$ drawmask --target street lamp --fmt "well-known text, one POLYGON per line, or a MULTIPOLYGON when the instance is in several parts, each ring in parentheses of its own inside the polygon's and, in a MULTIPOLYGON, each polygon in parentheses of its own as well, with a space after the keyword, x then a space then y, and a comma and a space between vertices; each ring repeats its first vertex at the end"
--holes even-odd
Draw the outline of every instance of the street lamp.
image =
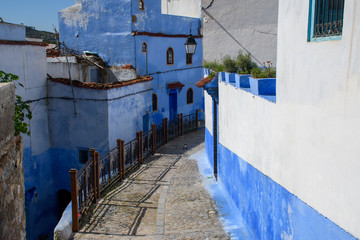
POLYGON ((186 53, 189 54, 194 54, 196 49, 197 44, 194 37, 192 36, 191 31, 190 29, 190 34, 187 39, 185 43, 186 53))

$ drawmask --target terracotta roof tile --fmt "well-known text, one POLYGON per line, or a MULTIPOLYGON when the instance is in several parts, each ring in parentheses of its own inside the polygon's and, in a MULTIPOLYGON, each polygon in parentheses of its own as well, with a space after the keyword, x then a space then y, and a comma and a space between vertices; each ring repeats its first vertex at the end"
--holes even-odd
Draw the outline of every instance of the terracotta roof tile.
POLYGON ((183 88, 185 85, 179 82, 176 82, 172 83, 168 83, 168 88, 171 89, 176 89, 183 88))
POLYGON ((204 86, 212 81, 215 77, 216 76, 209 77, 208 75, 208 77, 201 79, 198 83, 197 81, 196 86, 200 88, 204 87, 204 86))
MULTIPOLYGON (((153 80, 153 77, 147 76, 141 76, 138 78, 133 80, 120 82, 106 83, 87 82, 83 82, 76 80, 72 80, 72 84, 75 87, 104 90, 123 87, 135 84, 149 81, 153 80)), ((51 81, 60 83, 68 85, 71 85, 71 83, 69 79, 59 78, 49 78, 51 81)))

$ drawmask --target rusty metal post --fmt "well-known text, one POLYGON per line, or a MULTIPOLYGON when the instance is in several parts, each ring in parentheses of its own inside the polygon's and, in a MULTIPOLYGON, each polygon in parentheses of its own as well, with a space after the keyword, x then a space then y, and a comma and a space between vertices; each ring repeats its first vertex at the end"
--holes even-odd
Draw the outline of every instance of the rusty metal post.
POLYGON ((137 146, 138 146, 137 157, 138 163, 140 163, 140 132, 136 132, 137 146))
POLYGON ((94 148, 90 148, 90 151, 89 149, 90 154, 93 164, 93 189, 94 187, 93 191, 94 197, 96 200, 96 192, 97 194, 96 185, 96 165, 95 154, 95 150, 94 148))
POLYGON ((122 179, 125 179, 125 153, 124 142, 125 141, 121 140, 121 162, 122 168, 121 166, 122 171, 121 176, 122 179))
POLYGON ((152 154, 155 154, 156 152, 156 124, 154 124, 156 123, 152 124, 152 143, 153 141, 152 150, 152 154))
POLYGON ((163 142, 161 143, 165 143, 165 119, 163 119, 162 122, 162 127, 161 131, 163 131, 161 133, 163 142))
POLYGON ((143 161, 143 131, 141 131, 139 132, 140 138, 140 162, 142 165, 143 161))
POLYGON ((177 115, 178 121, 178 125, 177 123, 178 127, 178 136, 182 135, 181 134, 181 121, 180 123, 181 119, 181 115, 179 114, 177 115))
POLYGON ((79 230, 79 225, 78 208, 78 204, 77 193, 78 195, 77 188, 77 178, 76 180, 77 171, 76 169, 72 169, 68 172, 70 173, 71 183, 71 192, 72 210, 72 231, 74 232, 78 232, 79 230))
POLYGON ((181 120, 180 118, 181 128, 181 135, 183 135, 183 114, 182 113, 180 114, 181 120))
POLYGON ((168 120, 166 117, 164 120, 164 127, 163 125, 164 129, 164 143, 167 143, 168 141, 168 120))
POLYGON ((99 199, 100 199, 100 173, 99 158, 99 152, 95 152, 96 166, 96 183, 97 193, 96 198, 99 199))
POLYGON ((199 126, 198 121, 199 119, 198 117, 199 113, 198 115, 199 111, 200 110, 196 110, 196 130, 198 130, 199 126))
POLYGON ((118 174, 120 177, 121 179, 122 173, 122 169, 121 171, 122 166, 122 162, 121 158, 122 156, 121 151, 122 153, 121 146, 121 140, 119 139, 117 139, 117 143, 118 155, 118 163, 119 165, 118 170, 118 174))

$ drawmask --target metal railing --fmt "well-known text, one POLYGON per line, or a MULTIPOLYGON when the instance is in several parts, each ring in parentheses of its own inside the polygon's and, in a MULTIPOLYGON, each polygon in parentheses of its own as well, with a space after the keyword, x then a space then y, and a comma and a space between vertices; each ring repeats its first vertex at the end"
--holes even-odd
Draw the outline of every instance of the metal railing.
POLYGON ((188 115, 178 114, 178 118, 170 121, 165 118, 160 125, 153 124, 151 130, 145 133, 141 131, 136 133, 136 138, 125 144, 123 140, 117 139, 117 146, 104 154, 100 156, 94 149, 90 149, 90 158, 79 171, 73 169, 69 170, 71 181, 72 219, 73 219, 72 229, 75 233, 79 230, 79 219, 86 211, 93 201, 100 198, 100 192, 107 187, 111 183, 119 179, 125 179, 126 172, 135 167, 143 163, 143 159, 147 157, 151 154, 155 154, 158 147, 164 145, 171 139, 181 136, 185 132, 193 131, 199 128, 199 112, 197 109, 196 113, 188 115))
POLYGON ((120 167, 120 163, 119 152, 118 146, 117 146, 105 154, 99 157, 99 182, 100 188, 108 184, 116 175, 117 178, 120 167))
POLYGON ((198 116, 195 112, 194 114, 187 115, 183 117, 182 121, 183 125, 182 128, 184 132, 184 133, 195 130, 198 128, 198 116))

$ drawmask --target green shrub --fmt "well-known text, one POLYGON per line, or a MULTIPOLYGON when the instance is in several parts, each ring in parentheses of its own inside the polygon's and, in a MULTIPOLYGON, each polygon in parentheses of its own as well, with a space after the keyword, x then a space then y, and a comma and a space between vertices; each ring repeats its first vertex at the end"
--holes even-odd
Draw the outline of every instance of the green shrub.
POLYGON ((238 69, 236 65, 236 61, 235 60, 230 57, 232 56, 227 55, 223 58, 223 62, 224 70, 225 72, 234 73, 236 73, 238 69))
POLYGON ((251 71, 251 75, 255 78, 275 78, 276 76, 276 69, 272 67, 268 67, 263 69, 259 68, 253 68, 251 71))
POLYGON ((204 61, 203 67, 206 68, 208 68, 216 72, 220 72, 224 71, 224 67, 221 65, 223 64, 221 64, 216 61, 204 61))
POLYGON ((211 72, 208 76, 208 78, 214 77, 216 75, 215 72, 211 71, 211 72))
POLYGON ((250 74, 252 69, 257 67, 257 64, 252 61, 250 53, 244 55, 240 50, 236 59, 236 65, 239 70, 240 68, 239 73, 242 74, 250 74))
MULTIPOLYGON (((15 136, 17 136, 21 134, 19 133, 24 133, 28 135, 30 135, 30 131, 28 128, 29 124, 25 123, 25 118, 29 119, 29 121, 32 117, 32 115, 29 104, 23 101, 21 97, 22 96, 16 95, 15 109, 14 120, 15 136)), ((11 82, 16 81, 20 78, 19 77, 13 74, 0 71, 0 82, 11 82)), ((24 87, 21 83, 17 83, 22 87, 24 87)))

